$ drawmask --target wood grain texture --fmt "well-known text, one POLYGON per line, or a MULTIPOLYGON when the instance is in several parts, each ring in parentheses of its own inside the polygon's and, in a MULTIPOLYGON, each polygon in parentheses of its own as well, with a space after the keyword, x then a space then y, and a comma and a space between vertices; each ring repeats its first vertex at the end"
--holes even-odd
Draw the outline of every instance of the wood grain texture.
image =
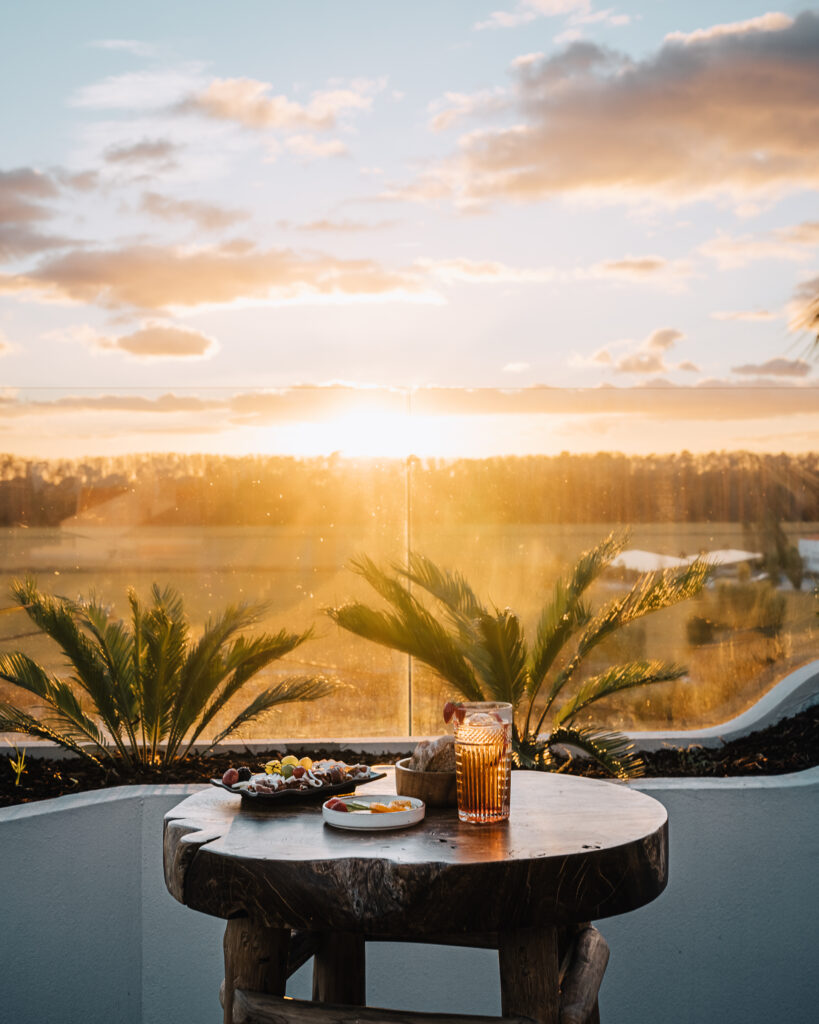
POLYGON ((224 938, 225 979, 222 996, 225 1024, 229 1024, 233 1019, 234 992, 239 988, 267 994, 283 996, 286 988, 290 930, 269 928, 247 918, 235 918, 227 922, 224 938))
POLYGON ((425 1013, 356 1006, 323 1005, 297 1000, 273 998, 256 993, 239 990, 235 993, 233 1024, 533 1024, 529 1019, 520 1017, 506 1018, 425 1013))
MULTIPOLYGON (((323 824, 318 806, 259 810, 241 805, 237 796, 210 787, 184 801, 167 816, 165 838, 166 881, 172 894, 193 909, 224 918, 246 915, 268 926, 423 938, 432 934, 483 933, 542 924, 572 924, 626 912, 653 900, 667 882, 667 820, 664 808, 654 799, 617 784, 544 773, 514 772, 512 783, 512 808, 509 822, 479 826, 459 822, 453 809, 428 809, 426 820, 411 829, 384 833, 343 833, 323 824), (208 838, 196 844, 197 830, 208 838)), ((373 784, 374 791, 389 792, 391 788, 383 782, 373 784)))
POLYGON ((366 1004, 365 940, 363 934, 332 932, 324 932, 321 936, 317 946, 314 962, 312 995, 314 1000, 323 1003, 362 1005, 366 1004))
POLYGON ((507 930, 499 934, 499 956, 502 1010, 505 1017, 516 1015, 527 1016, 541 1024, 559 1024, 559 966, 557 929, 552 926, 507 930))
POLYGON ((562 985, 560 1005, 560 1024, 591 1024, 595 1019, 599 1020, 597 1013, 597 1001, 600 988, 609 958, 609 947, 602 935, 597 929, 590 925, 578 933, 574 942, 569 966, 562 985))

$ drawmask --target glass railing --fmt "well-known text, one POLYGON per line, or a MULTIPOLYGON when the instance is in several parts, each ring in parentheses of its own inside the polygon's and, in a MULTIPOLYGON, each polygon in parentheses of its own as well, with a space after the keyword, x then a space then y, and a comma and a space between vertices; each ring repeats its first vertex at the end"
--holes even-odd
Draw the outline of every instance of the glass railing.
MULTIPOLYGON (((626 555, 589 590, 592 609, 624 594, 639 571, 708 553, 720 562, 714 580, 700 597, 647 617, 613 636, 590 659, 588 672, 625 660, 662 658, 687 666, 684 678, 608 698, 593 707, 595 723, 630 729, 687 728, 718 723, 744 710, 788 672, 817 655, 816 574, 819 569, 819 456, 809 445, 819 434, 818 392, 808 388, 465 391, 302 388, 279 391, 122 392, 33 390, 3 396, 0 416, 0 651, 24 650, 56 674, 66 674, 63 656, 11 603, 11 579, 33 574, 44 591, 73 598, 95 593, 119 615, 128 616, 127 589, 146 597, 153 582, 181 591, 194 631, 232 602, 264 602, 261 630, 316 628, 314 638, 252 682, 251 691, 288 674, 326 674, 340 680, 336 694, 317 703, 286 706, 244 733, 245 737, 364 737, 438 732, 441 703, 452 691, 425 666, 339 629, 322 610, 355 598, 379 606, 378 596, 348 565, 361 554, 386 567, 418 552, 465 576, 487 604, 515 609, 531 637, 543 606, 579 555, 612 531, 630 529, 626 555)), ((0 682, 0 698, 27 704, 27 697, 0 682)))

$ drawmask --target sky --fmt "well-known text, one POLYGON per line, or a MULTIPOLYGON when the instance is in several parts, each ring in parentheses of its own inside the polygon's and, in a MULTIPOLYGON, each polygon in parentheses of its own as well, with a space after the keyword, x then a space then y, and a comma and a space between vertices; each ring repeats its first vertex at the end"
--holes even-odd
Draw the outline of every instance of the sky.
POLYGON ((800 298, 819 281, 819 9, 733 0, 637 0, 610 7, 587 0, 413 0, 261 0, 123 4, 30 0, 5 7, 0 72, 0 449, 32 455, 164 449, 471 455, 518 451, 812 449, 819 434, 818 374, 803 337, 788 330, 800 298))

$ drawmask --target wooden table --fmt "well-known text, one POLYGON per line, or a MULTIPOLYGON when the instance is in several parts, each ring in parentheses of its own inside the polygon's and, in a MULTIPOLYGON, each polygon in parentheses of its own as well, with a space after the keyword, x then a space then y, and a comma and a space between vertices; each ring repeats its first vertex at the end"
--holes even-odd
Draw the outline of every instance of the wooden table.
MULTIPOLYGON (((514 772, 509 822, 486 825, 461 824, 454 809, 428 809, 424 822, 404 831, 369 833, 338 831, 322 823, 320 804, 258 809, 227 792, 212 787, 188 798, 166 815, 164 845, 166 885, 173 896, 190 908, 228 920, 225 937, 225 1021, 231 1021, 235 988, 284 995, 291 929, 310 934, 315 952, 314 1000, 364 1005, 364 938, 495 945, 498 949, 503 1015, 521 1015, 545 1024, 558 1021, 558 978, 560 933, 572 925, 630 911, 658 897, 667 882, 667 814, 659 802, 624 785, 547 773, 514 772)), ((390 776, 359 791, 394 792, 390 776)))

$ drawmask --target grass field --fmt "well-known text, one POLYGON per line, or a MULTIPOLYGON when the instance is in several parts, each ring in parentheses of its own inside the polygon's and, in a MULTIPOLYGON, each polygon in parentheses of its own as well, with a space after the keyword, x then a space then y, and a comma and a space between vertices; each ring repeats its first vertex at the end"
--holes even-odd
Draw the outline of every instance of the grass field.
MULTIPOLYGON (((407 539, 406 523, 399 519, 364 529, 275 528, 165 527, 8 528, 0 531, 0 607, 9 607, 8 584, 13 576, 33 572, 46 590, 74 598, 94 591, 124 615, 128 586, 145 595, 153 582, 175 585, 182 592, 194 629, 232 601, 266 602, 265 627, 299 629, 315 622, 317 637, 270 675, 316 671, 336 676, 341 683, 336 695, 313 705, 281 709, 247 736, 370 736, 406 734, 411 710, 413 734, 440 732, 439 707, 448 694, 423 666, 414 666, 410 688, 407 659, 340 632, 321 613, 322 607, 367 594, 359 580, 344 567, 355 553, 365 553, 380 561, 403 558, 407 539)), ((648 689, 595 708, 595 720, 616 728, 687 728, 718 723, 745 709, 793 667, 819 655, 819 623, 810 579, 801 592, 785 591, 787 607, 784 629, 776 639, 738 630, 714 643, 692 649, 686 639, 686 621, 696 611, 695 602, 658 613, 624 631, 601 654, 601 663, 641 656, 671 658, 690 668, 686 679, 648 689)), ((498 606, 515 608, 531 630, 558 574, 611 529, 606 525, 575 526, 471 524, 430 528, 415 522, 410 533, 413 548, 466 575, 477 591, 498 606)), ((643 524, 632 531, 630 546, 677 555, 749 544, 740 524, 665 524, 643 524)), ((0 650, 22 649, 60 672, 60 653, 33 631, 24 612, 0 615, 0 650)), ((596 606, 623 589, 623 582, 605 579, 597 585, 591 597, 596 606)), ((819 532, 818 524, 800 524, 792 536, 819 532)), ((0 685, 0 698, 10 697, 10 688, 0 685)))

